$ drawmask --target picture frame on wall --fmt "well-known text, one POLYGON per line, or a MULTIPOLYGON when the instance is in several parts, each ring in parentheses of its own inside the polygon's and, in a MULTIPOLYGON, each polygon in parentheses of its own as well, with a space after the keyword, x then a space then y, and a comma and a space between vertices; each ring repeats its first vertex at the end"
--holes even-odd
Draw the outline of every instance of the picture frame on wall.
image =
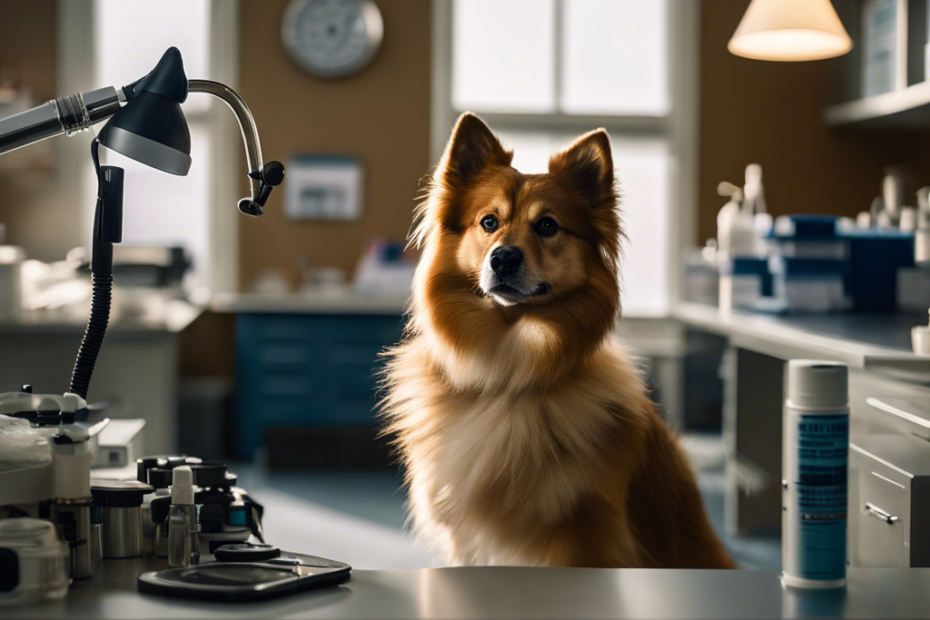
POLYGON ((356 157, 337 155, 301 155, 291 159, 287 168, 288 178, 285 187, 285 214, 288 218, 296 220, 319 220, 352 221, 361 218, 363 203, 363 166, 356 157))

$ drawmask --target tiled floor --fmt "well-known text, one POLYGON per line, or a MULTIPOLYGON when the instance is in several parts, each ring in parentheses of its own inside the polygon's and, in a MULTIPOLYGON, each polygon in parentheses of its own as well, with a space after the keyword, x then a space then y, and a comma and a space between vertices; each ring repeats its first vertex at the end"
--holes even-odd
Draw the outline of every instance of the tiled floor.
MULTIPOLYGON (((358 568, 412 568, 441 565, 440 561, 418 545, 404 528, 404 491, 396 471, 277 472, 267 473, 258 468, 239 466, 233 468, 240 477, 240 485, 250 491, 267 508, 264 522, 268 541, 288 550, 311 553, 348 562, 358 568)), ((684 443, 699 470, 698 480, 709 516, 718 532, 723 531, 724 491, 722 463, 718 438, 704 437, 685 437, 684 443)), ((725 537, 725 542, 741 566, 748 569, 780 569, 780 541, 769 539, 730 539, 725 537)))

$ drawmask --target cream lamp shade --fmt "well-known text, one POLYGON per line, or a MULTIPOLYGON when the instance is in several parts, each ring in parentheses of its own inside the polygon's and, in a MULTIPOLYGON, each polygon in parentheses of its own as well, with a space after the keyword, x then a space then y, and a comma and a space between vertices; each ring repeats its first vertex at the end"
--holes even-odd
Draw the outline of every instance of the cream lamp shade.
POLYGON ((841 22, 830 0, 752 0, 737 29, 728 44, 728 50, 735 55, 753 59, 775 61, 806 61, 830 58, 845 54, 852 49, 852 41, 841 22))

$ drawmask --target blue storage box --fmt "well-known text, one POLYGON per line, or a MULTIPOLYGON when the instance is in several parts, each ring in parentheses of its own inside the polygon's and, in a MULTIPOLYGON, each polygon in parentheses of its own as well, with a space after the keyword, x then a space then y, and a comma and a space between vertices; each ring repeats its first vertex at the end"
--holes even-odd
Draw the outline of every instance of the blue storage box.
POLYGON ((784 283, 795 282, 795 293, 801 293, 801 287, 809 287, 811 298, 818 296, 814 282, 820 276, 826 286, 835 289, 837 273, 842 273, 845 292, 851 309, 856 312, 869 313, 887 313, 896 311, 898 269, 914 266, 914 233, 874 228, 845 230, 839 226, 840 217, 824 215, 794 215, 779 218, 768 237, 774 253, 778 259, 786 262, 771 264, 775 280, 776 298, 784 289, 784 283))
POLYGON ((850 265, 848 261, 791 258, 779 256, 769 258, 769 268, 773 276, 774 298, 780 303, 776 306, 780 311, 793 312, 834 312, 847 310, 852 304, 847 292, 849 287, 850 265))
POLYGON ((722 285, 730 287, 730 299, 733 306, 741 308, 756 309, 763 298, 772 296, 773 292, 772 276, 769 271, 767 259, 752 257, 737 257, 727 261, 721 266, 722 285))
POLYGON ((850 290, 854 311, 866 313, 890 313, 896 311, 897 293, 897 273, 899 268, 914 267, 914 234, 894 230, 888 230, 871 228, 842 232, 841 237, 850 241, 851 269, 850 290))

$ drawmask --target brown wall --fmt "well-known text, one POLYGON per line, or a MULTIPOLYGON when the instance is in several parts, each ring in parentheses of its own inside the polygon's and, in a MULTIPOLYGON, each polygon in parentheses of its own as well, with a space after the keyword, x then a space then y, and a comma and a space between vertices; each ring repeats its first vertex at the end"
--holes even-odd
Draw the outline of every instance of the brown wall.
POLYGON ((830 129, 823 123, 823 112, 828 104, 828 72, 830 61, 783 63, 748 60, 731 55, 725 48, 750 0, 703 0, 701 22, 699 211, 699 242, 716 235, 716 214, 725 201, 715 193, 718 182, 726 180, 742 185, 745 165, 755 162, 763 166, 767 204, 773 214, 813 212, 854 216, 858 211, 867 210, 873 197, 878 195, 883 167, 889 164, 910 164, 914 190, 930 181, 927 136, 912 132, 874 132, 851 129, 830 129))
POLYGON ((384 43, 372 64, 357 75, 335 81, 314 78, 293 64, 279 42, 281 17, 288 0, 246 0, 241 3, 240 87, 258 123, 265 158, 283 161, 300 154, 341 154, 359 157, 365 169, 363 216, 352 223, 288 220, 283 214, 283 191, 272 194, 263 217, 240 222, 240 285, 245 291, 260 271, 270 268, 282 270, 295 285, 300 275, 295 258, 302 251, 313 266, 336 266, 347 270, 349 278, 368 241, 374 237, 403 241, 409 228, 419 180, 429 169, 430 0, 379 0, 385 27, 384 43))

